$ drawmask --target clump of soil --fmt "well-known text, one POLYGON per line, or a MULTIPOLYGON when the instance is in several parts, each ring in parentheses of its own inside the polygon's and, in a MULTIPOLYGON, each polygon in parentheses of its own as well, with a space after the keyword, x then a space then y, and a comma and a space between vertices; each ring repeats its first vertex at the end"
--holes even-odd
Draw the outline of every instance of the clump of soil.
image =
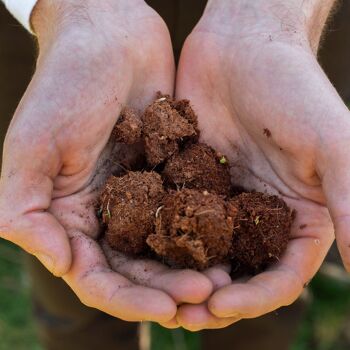
MULTIPOLYGON (((196 115, 190 104, 190 101, 186 99, 180 100, 176 100, 172 99, 167 95, 166 97, 169 102, 174 109, 193 126, 197 134, 193 136, 193 140, 198 141, 199 137, 198 120, 196 115)), ((162 94, 159 94, 158 98, 162 98, 162 94)))
POLYGON ((186 104, 177 104, 178 110, 173 106, 173 101, 168 97, 161 97, 147 108, 142 118, 143 126, 144 143, 147 160, 150 166, 155 166, 165 161, 178 152, 182 144, 191 139, 197 136, 196 125, 192 111, 186 104))
POLYGON ((235 259, 249 270, 256 271, 264 267, 270 263, 279 259, 286 248, 289 240, 290 233, 290 229, 293 219, 293 213, 282 199, 276 196, 272 196, 257 192, 251 193, 243 193, 235 197, 231 201, 232 204, 238 211, 235 221, 235 226, 232 244, 232 255, 235 259))
POLYGON ((186 188, 203 190, 207 190, 221 195, 228 196, 231 191, 230 170, 227 162, 225 158, 215 152, 213 148, 203 143, 198 143, 190 146, 180 153, 173 156, 166 164, 162 173, 163 176, 169 186, 176 186, 176 188, 186 188))
POLYGON ((142 127, 142 123, 139 116, 137 114, 132 108, 125 107, 122 111, 112 132, 112 136, 116 142, 128 144, 134 144, 141 140, 142 127))
POLYGON ((165 193, 160 175, 154 172, 130 172, 121 177, 114 177, 109 178, 101 195, 102 221, 107 226, 106 235, 106 239, 111 246, 119 251, 130 254, 143 254, 147 249, 146 240, 148 236, 154 232, 154 220, 157 209, 165 193))
POLYGON ((131 109, 124 109, 111 136, 118 142, 143 144, 146 161, 145 169, 156 169, 156 171, 130 171, 120 177, 111 177, 107 182, 100 197, 102 216, 102 221, 106 228, 106 238, 111 247, 125 253, 135 255, 147 255, 178 268, 190 268, 202 270, 219 263, 232 262, 235 272, 257 272, 281 257, 288 243, 293 216, 292 212, 281 198, 256 192, 238 194, 231 190, 238 184, 231 184, 229 163, 226 157, 217 153, 214 149, 207 145, 199 142, 197 118, 188 100, 175 101, 168 96, 158 96, 157 100, 146 109, 141 119, 131 109))
POLYGON ((148 245, 166 262, 170 265, 183 268, 186 267, 203 269, 215 264, 229 260, 229 253, 232 239, 234 219, 236 214, 234 207, 217 195, 208 192, 189 189, 184 189, 179 191, 172 191, 164 198, 162 207, 160 207, 156 217, 156 233, 151 235, 147 239, 148 245))

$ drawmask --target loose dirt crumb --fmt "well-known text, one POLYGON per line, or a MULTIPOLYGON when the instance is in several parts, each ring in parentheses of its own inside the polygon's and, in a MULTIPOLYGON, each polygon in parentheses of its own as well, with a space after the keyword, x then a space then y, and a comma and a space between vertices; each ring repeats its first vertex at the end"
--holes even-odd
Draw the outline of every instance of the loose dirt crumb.
POLYGON ((112 132, 112 136, 116 142, 128 144, 133 144, 139 142, 141 138, 142 128, 142 123, 139 116, 137 115, 136 111, 130 108, 124 107, 122 111, 112 132))

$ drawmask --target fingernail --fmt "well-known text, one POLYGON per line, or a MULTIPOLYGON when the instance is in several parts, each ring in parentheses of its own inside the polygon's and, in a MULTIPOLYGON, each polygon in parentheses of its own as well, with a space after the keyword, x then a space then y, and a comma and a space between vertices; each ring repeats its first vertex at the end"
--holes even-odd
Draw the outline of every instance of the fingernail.
POLYGON ((241 314, 236 312, 234 313, 229 314, 225 317, 235 318, 237 318, 241 317, 241 314))

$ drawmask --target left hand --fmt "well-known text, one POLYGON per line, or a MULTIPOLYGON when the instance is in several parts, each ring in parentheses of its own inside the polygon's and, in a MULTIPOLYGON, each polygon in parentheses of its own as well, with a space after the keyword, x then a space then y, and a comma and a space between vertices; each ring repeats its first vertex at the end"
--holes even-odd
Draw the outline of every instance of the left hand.
POLYGON ((152 267, 130 257, 119 271, 113 271, 97 241, 99 227, 94 208, 100 188, 110 174, 121 169, 119 165, 134 155, 131 149, 107 143, 123 104, 142 109, 152 100, 158 88, 172 95, 174 83, 174 66, 169 33, 161 17, 142 0, 104 0, 99 1, 73 0, 39 0, 31 19, 38 38, 39 52, 35 74, 16 112, 6 137, 0 181, 0 236, 11 241, 39 258, 49 271, 65 280, 82 303, 128 321, 140 321, 167 322, 175 316, 178 303, 200 303, 207 299, 212 291, 212 284, 206 276, 194 271, 175 272, 164 267, 155 271, 152 267))
MULTIPOLYGON (((177 320, 179 325, 192 331, 207 328, 220 328, 244 318, 254 318, 291 303, 296 300, 319 268, 334 239, 334 230, 329 210, 335 225, 338 243, 345 266, 350 269, 350 236, 347 230, 350 212, 350 186, 348 141, 350 137, 350 117, 349 112, 318 64, 314 52, 318 45, 319 35, 308 35, 313 31, 287 11, 284 28, 281 17, 276 16, 271 3, 256 1, 220 2, 213 0, 209 4, 203 17, 186 42, 181 56, 177 79, 176 98, 189 98, 198 114, 202 140, 227 155, 232 166, 233 182, 246 188, 281 195, 289 206, 297 210, 297 216, 292 228, 290 243, 282 258, 264 272, 244 281, 234 281, 217 290, 204 305, 183 305, 178 309, 177 320)), ((274 0, 282 12, 284 6, 281 1, 274 0)), ((215 273, 210 276, 215 280, 215 273)))

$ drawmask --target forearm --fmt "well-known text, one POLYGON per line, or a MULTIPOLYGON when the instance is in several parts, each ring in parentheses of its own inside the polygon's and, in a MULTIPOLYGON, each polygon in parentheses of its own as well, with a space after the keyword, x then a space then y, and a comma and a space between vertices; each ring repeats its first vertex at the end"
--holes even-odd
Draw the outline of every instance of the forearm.
POLYGON ((338 0, 291 0, 287 2, 282 0, 257 0, 253 1, 247 0, 239 0, 235 1, 225 0, 209 0, 205 13, 206 17, 213 17, 213 20, 217 19, 223 29, 224 25, 231 30, 232 26, 232 22, 235 22, 238 35, 242 37, 248 37, 251 35, 265 35, 271 39, 271 35, 275 35, 279 38, 292 38, 295 40, 305 39, 315 52, 319 44, 322 33, 328 18, 338 0))

